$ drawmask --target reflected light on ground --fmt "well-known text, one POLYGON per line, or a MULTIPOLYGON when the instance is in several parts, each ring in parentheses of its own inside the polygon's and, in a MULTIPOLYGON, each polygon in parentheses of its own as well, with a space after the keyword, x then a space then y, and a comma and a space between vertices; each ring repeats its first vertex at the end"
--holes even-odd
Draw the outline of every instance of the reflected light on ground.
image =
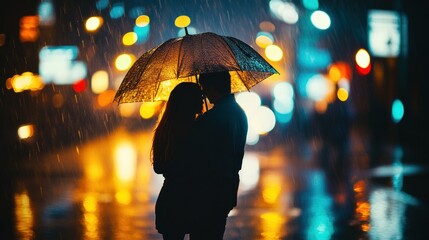
POLYGON ((97 215, 94 213, 86 212, 88 213, 84 213, 83 219, 84 217, 84 223, 83 223, 85 227, 84 234, 84 239, 88 240, 95 239, 99 239, 98 227, 98 223, 99 221, 97 215))
POLYGON ((19 239, 33 239, 34 237, 33 227, 34 223, 33 214, 30 203, 30 200, 28 195, 27 192, 22 192, 24 193, 15 194, 14 198, 15 202, 16 229, 19 239))
POLYGON ((333 223, 332 221, 333 217, 332 208, 332 200, 326 191, 325 187, 326 185, 326 180, 321 172, 314 172, 314 174, 310 175, 309 184, 309 191, 310 196, 308 200, 309 207, 308 211, 309 217, 309 221, 307 231, 307 239, 322 240, 326 240, 331 239, 334 229, 333 223))
POLYGON ((369 222, 371 211, 371 206, 367 199, 366 193, 367 189, 367 184, 362 180, 360 180, 353 184, 353 189, 355 193, 356 204, 355 215, 355 216, 360 223, 360 227, 362 231, 367 232, 369 231, 371 227, 369 222))
POLYGON ((276 174, 267 174, 262 180, 262 188, 263 188, 262 192, 262 196, 264 201, 269 204, 273 204, 278 202, 281 192, 281 184, 282 180, 280 175, 276 174))
POLYGON ((134 145, 129 142, 120 142, 115 148, 114 160, 115 162, 115 169, 116 175, 120 181, 125 182, 129 182, 135 178, 137 158, 137 152, 134 145))
POLYGON ((403 230, 404 222, 406 221, 404 212, 406 208, 405 203, 401 201, 395 201, 396 194, 387 190, 380 189, 373 192, 370 197, 371 209, 371 217, 370 221, 371 225, 371 230, 369 231, 369 235, 371 239, 394 239, 400 236, 404 236, 404 228, 403 230))
POLYGON ((275 239, 281 239, 283 226, 286 220, 285 219, 280 213, 276 212, 266 212, 268 213, 263 213, 261 216, 261 226, 262 230, 261 235, 262 235, 262 239, 270 240, 275 239))
POLYGON ((130 191, 124 189, 119 191, 115 194, 115 199, 116 199, 118 203, 126 205, 130 204, 132 199, 132 195, 131 195, 130 191))
POLYGON ((98 225, 99 221, 97 214, 97 200, 96 196, 92 193, 88 193, 84 198, 83 203, 83 208, 84 212, 83 217, 83 225, 85 226, 84 231, 84 239, 99 239, 99 229, 98 225))

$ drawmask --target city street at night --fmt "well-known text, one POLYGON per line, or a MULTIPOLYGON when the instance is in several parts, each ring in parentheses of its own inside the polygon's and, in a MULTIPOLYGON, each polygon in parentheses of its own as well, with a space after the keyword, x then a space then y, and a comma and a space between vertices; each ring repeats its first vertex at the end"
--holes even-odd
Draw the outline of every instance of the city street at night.
MULTIPOLYGON (((225 194, 225 199, 214 203, 222 207, 235 205, 232 194, 238 184, 238 204, 228 215, 224 240, 426 240, 429 230, 429 163, 428 140, 429 80, 426 6, 423 1, 389 0, 134 0, 15 0, 2 3, 0 14, 0 240, 160 240, 164 237, 156 230, 155 206, 162 187, 168 182, 173 190, 180 193, 181 181, 163 181, 168 174, 189 182, 189 176, 199 176, 193 183, 207 187, 208 202, 225 194), (194 94, 184 94, 175 101, 196 100, 191 104, 181 104, 189 109, 188 123, 176 128, 191 144, 170 132, 170 123, 183 123, 187 121, 162 121, 171 92, 180 82, 193 82, 194 94), (203 86, 208 74, 222 74, 232 82, 223 94, 214 93, 203 86), (211 121, 209 111, 226 98, 240 116, 238 122, 230 111, 211 121), (152 162, 154 158, 166 160, 161 165, 164 175, 155 172, 152 162), (168 129, 155 140, 154 131, 165 122, 168 129), (244 144, 245 151, 237 185, 237 175, 244 144), (187 156, 195 150, 204 162, 197 162, 195 155, 187 156), (171 158, 194 163, 179 164, 171 158), (157 157, 151 157, 151 149, 156 149, 157 157), (153 141, 162 144, 152 148, 153 141)), ((169 214, 181 208, 170 207, 169 214)), ((167 227, 182 225, 181 220, 167 227)), ((174 111, 185 116, 187 111, 174 111)))
MULTIPOLYGON (((415 182, 428 178, 428 169, 417 165, 407 164, 407 160, 392 152, 400 150, 393 148, 390 157, 396 158, 396 164, 388 164, 372 169, 368 168, 368 156, 364 149, 364 140, 357 133, 352 139, 351 161, 353 165, 349 181, 330 174, 319 164, 316 156, 318 145, 316 141, 307 142, 297 150, 297 146, 286 142, 263 152, 252 150, 246 151, 241 176, 238 207, 230 213, 224 239, 416 239, 425 239, 428 223, 428 198, 424 182, 415 182)), ((121 127, 105 137, 74 147, 42 156, 35 162, 26 162, 19 166, 20 172, 9 188, 13 197, 11 212, 15 226, 11 229, 2 229, 3 234, 15 234, 20 239, 162 239, 154 227, 154 205, 164 177, 154 173, 148 157, 151 131, 129 131, 121 127)))

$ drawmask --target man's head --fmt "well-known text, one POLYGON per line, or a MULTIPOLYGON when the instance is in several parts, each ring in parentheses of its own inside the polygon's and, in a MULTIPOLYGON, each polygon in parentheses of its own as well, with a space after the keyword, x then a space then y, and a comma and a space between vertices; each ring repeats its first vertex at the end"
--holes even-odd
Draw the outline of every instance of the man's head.
POLYGON ((224 71, 220 72, 206 73, 200 74, 199 79, 201 85, 204 93, 208 98, 210 102, 215 104, 218 100, 225 96, 230 94, 231 92, 231 77, 228 71, 224 71))

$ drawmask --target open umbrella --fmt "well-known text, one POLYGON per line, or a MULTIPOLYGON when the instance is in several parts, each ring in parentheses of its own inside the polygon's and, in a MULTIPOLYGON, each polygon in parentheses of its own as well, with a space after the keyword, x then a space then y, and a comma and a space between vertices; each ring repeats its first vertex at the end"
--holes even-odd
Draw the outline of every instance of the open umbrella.
POLYGON ((114 102, 121 103, 140 102, 162 100, 167 100, 172 89, 179 83, 183 81, 187 81, 198 82, 198 74, 228 70, 231 75, 231 89, 232 93, 250 90, 252 87, 270 76, 278 72, 257 52, 251 47, 242 41, 236 38, 228 36, 222 36, 211 32, 199 33, 201 34, 188 35, 178 38, 173 38, 146 52, 133 64, 127 73, 118 89, 114 98, 114 102))

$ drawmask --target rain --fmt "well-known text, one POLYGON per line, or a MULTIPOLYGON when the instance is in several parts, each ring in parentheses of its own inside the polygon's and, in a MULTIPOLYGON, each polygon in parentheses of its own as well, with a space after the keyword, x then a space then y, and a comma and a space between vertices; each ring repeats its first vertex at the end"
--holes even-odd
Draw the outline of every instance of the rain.
POLYGON ((237 206, 229 215, 224 238, 230 240, 247 239, 423 239, 427 232, 429 194, 425 186, 429 176, 429 163, 425 149, 429 133, 426 119, 428 76, 425 64, 428 48, 424 37, 425 9, 422 3, 400 0, 391 1, 281 0, 166 0, 148 1, 126 0, 14 0, 0 8, 0 102, 1 118, 0 239, 163 239, 155 227, 155 203, 164 178, 154 172, 150 160, 150 151, 153 132, 164 105, 164 101, 121 103, 114 102, 115 95, 129 69, 144 53, 170 39, 207 32, 239 39, 253 48, 278 71, 249 90, 235 93, 236 100, 245 111, 249 122, 245 154, 241 171, 237 206), (191 22, 180 25, 180 16, 191 22))

